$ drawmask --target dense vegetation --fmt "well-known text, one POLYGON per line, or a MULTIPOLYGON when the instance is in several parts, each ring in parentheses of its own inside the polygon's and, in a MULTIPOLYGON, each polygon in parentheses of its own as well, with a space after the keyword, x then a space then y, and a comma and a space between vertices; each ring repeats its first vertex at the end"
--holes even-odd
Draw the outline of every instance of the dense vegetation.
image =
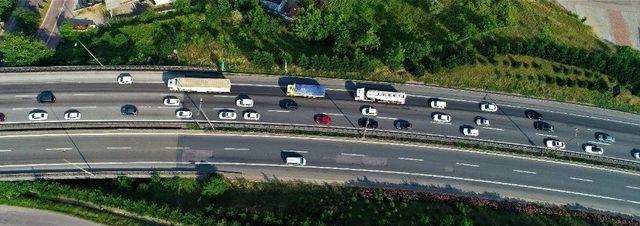
POLYGON ((5 21, 7 21, 10 14, 13 9, 14 8, 17 1, 15 0, 0 0, 0 22, 5 21))
POLYGON ((30 36, 34 36, 39 26, 40 20, 40 15, 35 12, 29 9, 23 8, 19 8, 15 10, 14 10, 12 14, 16 21, 21 31, 25 34, 30 36))
POLYGON ((217 176, 200 181, 182 178, 162 178, 155 176, 148 180, 121 178, 110 180, 96 180, 57 182, 0 182, 0 203, 58 210, 107 224, 150 224, 156 222, 170 222, 191 225, 244 225, 248 224, 265 225, 387 225, 392 223, 396 225, 507 225, 516 222, 521 225, 603 225, 627 223, 632 222, 624 219, 567 210, 559 207, 549 207, 505 201, 499 202, 476 198, 467 198, 443 194, 421 193, 398 190, 387 190, 278 182, 263 182, 229 181, 217 176), (125 211, 125 216, 112 213, 125 211))
POLYGON ((34 64, 43 59, 53 56, 54 52, 46 47, 46 45, 40 40, 21 34, 14 35, 7 35, 3 37, 0 37, 0 52, 4 53, 3 61, 9 65, 18 66, 26 66, 34 64))

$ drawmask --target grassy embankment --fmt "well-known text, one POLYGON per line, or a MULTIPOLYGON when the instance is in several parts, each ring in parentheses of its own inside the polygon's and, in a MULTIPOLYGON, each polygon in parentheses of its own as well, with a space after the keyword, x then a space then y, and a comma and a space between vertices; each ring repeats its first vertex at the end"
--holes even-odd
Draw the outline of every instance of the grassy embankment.
POLYGON ((520 225, 609 225, 632 222, 624 219, 571 211, 561 207, 544 207, 505 201, 499 202, 476 198, 467 198, 435 193, 419 193, 397 190, 385 190, 275 181, 267 183, 238 180, 231 181, 215 177, 200 181, 186 178, 166 178, 153 177, 149 180, 125 178, 110 180, 43 182, 0 182, 0 204, 5 204, 53 210, 112 225, 134 225, 158 223, 169 223, 191 225, 243 225, 250 224, 273 225, 333 225, 337 224, 352 225, 383 225, 392 223, 399 225, 505 225, 516 223, 520 225))
POLYGON ((354 4, 346 0, 333 0, 323 6, 311 7, 307 2, 300 11, 300 19, 288 25, 277 17, 266 13, 258 6, 250 2, 238 1, 228 4, 212 4, 199 3, 190 7, 176 6, 176 11, 159 13, 150 11, 133 18, 114 19, 109 26, 87 32, 74 32, 66 25, 62 30, 63 40, 50 64, 97 64, 82 48, 73 45, 78 38, 105 64, 139 64, 190 65, 219 67, 223 60, 227 71, 285 74, 284 61, 290 74, 397 82, 416 81, 454 87, 476 88, 535 96, 565 101, 573 101, 632 112, 640 112, 640 98, 628 92, 634 85, 624 85, 622 94, 614 99, 609 93, 617 78, 606 73, 597 73, 608 81, 604 89, 593 89, 561 83, 533 82, 525 74, 546 74, 562 77, 561 73, 549 72, 549 68, 560 63, 523 55, 499 53, 495 58, 499 61, 509 57, 527 62, 536 61, 542 69, 532 67, 523 69, 481 63, 489 58, 480 54, 486 40, 496 38, 515 40, 543 39, 555 44, 587 51, 602 51, 616 55, 616 50, 600 41, 587 25, 555 3, 546 0, 526 1, 482 1, 487 4, 461 4, 457 1, 442 1, 436 3, 399 0, 385 1, 382 8, 379 1, 365 1, 354 4), (472 56, 467 60, 462 59, 465 53, 458 53, 464 46, 472 56), (499 76, 507 73, 515 76, 499 76), (450 55, 458 55, 453 60, 450 55))

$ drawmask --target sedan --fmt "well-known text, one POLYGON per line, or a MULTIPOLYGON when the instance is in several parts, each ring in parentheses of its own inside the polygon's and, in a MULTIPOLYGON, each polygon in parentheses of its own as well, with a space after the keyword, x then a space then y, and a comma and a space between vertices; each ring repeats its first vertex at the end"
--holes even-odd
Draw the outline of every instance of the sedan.
POLYGON ((490 126, 490 124, 489 120, 483 117, 477 117, 475 120, 475 124, 479 126, 490 126))
POLYGON ((164 98, 164 105, 169 106, 179 106, 181 102, 180 99, 174 96, 169 96, 164 98))
POLYGON ((235 111, 229 110, 222 110, 224 111, 220 111, 218 116, 219 116, 220 119, 229 120, 235 120, 237 117, 237 115, 235 111))
POLYGON ((81 113, 79 111, 75 110, 69 110, 64 114, 64 118, 67 120, 76 120, 81 119, 81 113))
POLYGON ((545 142, 546 147, 551 148, 560 149, 564 149, 565 147, 565 143, 555 139, 547 139, 545 142))
POLYGON ((479 134, 479 130, 472 127, 464 127, 462 131, 464 135, 469 136, 478 136, 479 134))
POLYGON ((640 160, 640 150, 637 151, 633 153, 633 157, 638 160, 640 160))
POLYGON ((48 114, 44 111, 33 111, 35 112, 31 112, 28 116, 29 120, 36 121, 46 120, 48 118, 48 114))
POLYGON ((448 104, 444 101, 438 100, 432 100, 430 103, 430 107, 432 108, 441 109, 445 109, 447 105, 448 104))
POLYGON ((331 117, 325 114, 316 114, 314 117, 314 121, 318 124, 323 124, 325 125, 330 123, 331 121, 331 117))
POLYGON ((241 98, 243 99, 239 99, 236 101, 236 105, 240 107, 253 107, 254 105, 254 103, 252 99, 248 98, 241 98))
POLYGON ((493 103, 483 103, 479 105, 481 106, 480 107, 481 111, 494 112, 496 112, 498 109, 497 105, 493 103))
POLYGON ((400 120, 396 120, 394 124, 395 127, 400 130, 405 130, 410 129, 412 128, 412 124, 406 120, 398 119, 400 120))
POLYGON ((0 122, 4 122, 5 120, 5 115, 2 113, 0 113, 0 122))
POLYGON ((592 144, 585 144, 583 147, 585 152, 592 154, 596 154, 600 155, 604 153, 604 152, 603 148, 597 146, 592 144))
POLYGON ((188 109, 181 109, 177 111, 176 112, 176 117, 179 118, 191 118, 193 114, 191 113, 193 112, 188 109))
POLYGON ((243 116, 245 120, 252 120, 256 121, 260 119, 260 114, 258 112, 252 111, 248 111, 244 112, 243 116))
POLYGON ((526 117, 530 119, 540 120, 544 117, 541 116, 543 115, 538 112, 534 110, 526 110, 525 113, 526 117))
POLYGON ((41 103, 53 103, 56 101, 56 97, 55 96, 52 92, 53 91, 42 91, 37 97, 38 102, 41 103))
POLYGON ((127 73, 124 73, 119 76, 118 76, 117 80, 118 84, 132 84, 133 80, 133 77, 131 75, 127 73))
POLYGON ((553 132, 555 129, 556 128, 552 125, 546 122, 542 121, 538 121, 534 122, 534 128, 538 130, 542 130, 548 132, 553 132))
POLYGON ((441 113, 437 113, 433 115, 433 121, 438 122, 447 123, 451 122, 451 116, 450 116, 446 114, 441 113))
POLYGON ((122 115, 132 115, 134 116, 138 114, 138 111, 136 106, 129 104, 125 105, 124 104, 121 108, 121 111, 122 115))
POLYGON ((369 118, 363 117, 365 118, 360 118, 358 121, 359 126, 365 128, 370 128, 374 129, 378 127, 378 123, 376 120, 369 118))
POLYGON ((597 133, 596 137, 599 141, 607 143, 613 143, 615 142, 615 138, 612 136, 608 134, 604 133, 597 133))
POLYGON ((361 111, 362 115, 369 116, 377 116, 377 109, 373 108, 375 107, 368 106, 364 106, 366 107, 361 108, 361 111))
POLYGON ((287 110, 296 110, 298 109, 298 105, 294 100, 290 99, 284 99, 282 102, 281 107, 287 110))

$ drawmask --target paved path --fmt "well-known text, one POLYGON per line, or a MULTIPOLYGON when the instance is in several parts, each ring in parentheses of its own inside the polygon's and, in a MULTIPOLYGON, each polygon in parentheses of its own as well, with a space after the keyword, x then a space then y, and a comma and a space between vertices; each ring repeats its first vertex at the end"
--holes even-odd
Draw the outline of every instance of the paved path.
POLYGON ((0 205, 0 226, 48 226, 52 225, 69 226, 81 226, 100 225, 93 222, 52 211, 26 208, 10 206, 0 205))
POLYGON ((73 17, 73 10, 75 7, 75 1, 71 0, 50 0, 52 1, 46 13, 42 17, 44 18, 42 24, 41 24, 35 38, 42 40, 46 43, 48 48, 55 49, 60 39, 60 35, 58 27, 63 24, 66 19, 73 17))

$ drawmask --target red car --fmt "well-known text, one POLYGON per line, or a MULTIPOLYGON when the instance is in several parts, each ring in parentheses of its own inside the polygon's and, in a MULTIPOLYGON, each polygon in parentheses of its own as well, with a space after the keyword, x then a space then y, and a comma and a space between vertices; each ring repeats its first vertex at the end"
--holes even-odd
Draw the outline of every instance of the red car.
POLYGON ((317 124, 323 124, 325 125, 330 123, 331 122, 331 118, 327 115, 323 114, 318 114, 314 116, 314 119, 317 124))

